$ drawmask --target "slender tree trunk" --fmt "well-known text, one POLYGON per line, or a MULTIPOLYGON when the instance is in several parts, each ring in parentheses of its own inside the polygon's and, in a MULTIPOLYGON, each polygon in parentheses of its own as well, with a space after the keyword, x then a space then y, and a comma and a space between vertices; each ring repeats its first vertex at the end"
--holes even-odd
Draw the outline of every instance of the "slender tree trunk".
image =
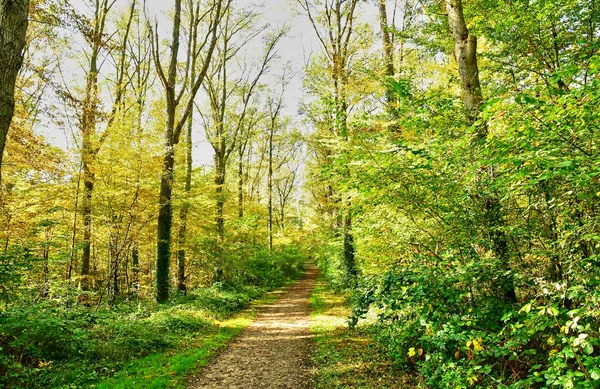
POLYGON ((218 239, 222 242, 224 239, 225 232, 224 219, 224 210, 225 196, 224 192, 226 168, 224 159, 220 156, 214 157, 217 159, 215 173, 214 182, 216 189, 216 214, 215 219, 218 239))
POLYGON ((218 282, 222 281, 224 276, 224 261, 222 249, 222 245, 224 241, 225 234, 224 213, 225 193, 224 195, 225 176, 226 172, 225 171, 226 167, 224 158, 222 154, 217 154, 215 157, 215 174, 214 178, 216 201, 216 208, 215 219, 218 244, 218 251, 216 254, 216 260, 214 277, 213 281, 218 282))
POLYGON ((344 219, 344 261, 346 269, 347 276, 351 285, 354 285, 357 275, 357 270, 355 260, 354 238, 352 232, 352 217, 348 214, 344 219))
POLYGON ((379 0, 379 16, 380 26, 382 33, 383 53, 385 65, 385 74, 388 78, 386 85, 386 100, 388 107, 388 112, 393 113, 394 111, 393 107, 395 100, 394 96, 395 94, 390 82, 395 73, 394 64, 394 56, 392 40, 387 17, 387 13, 386 0, 379 0))
POLYGON ((139 292, 139 269, 140 271, 139 262, 139 251, 138 244, 136 241, 133 245, 131 253, 132 263, 132 286, 136 294, 139 292))
POLYGON ((269 135, 269 156, 268 179, 268 228, 269 250, 272 251, 273 247, 273 140, 275 128, 275 122, 273 119, 269 135))
POLYGON ((47 298, 49 295, 50 284, 49 263, 49 250, 50 244, 48 240, 45 240, 43 248, 43 255, 42 284, 42 288, 41 293, 42 297, 47 298))
POLYGON ((185 275, 186 261, 186 253, 185 249, 187 233, 187 219, 190 207, 189 198, 191 191, 192 169, 192 113, 190 116, 187 128, 186 145, 186 166, 185 189, 185 199, 180 212, 180 223, 178 237, 178 263, 177 286, 178 290, 184 294, 186 293, 185 275))
POLYGON ((81 209, 83 222, 83 243, 80 289, 84 290, 88 290, 90 285, 89 284, 91 249, 92 225, 92 199, 94 184, 94 176, 88 163, 84 161, 83 164, 83 171, 84 189, 81 209))
POLYGON ((0 0, 0 62, 2 69, 0 72, 0 181, 1 183, 2 161, 3 153, 15 106, 14 91, 17 77, 23 62, 23 52, 26 42, 26 34, 28 23, 29 0, 0 0))
POLYGON ((74 266, 77 270, 76 255, 76 249, 75 251, 77 232, 77 216, 79 212, 79 197, 81 178, 81 171, 80 169, 77 180, 77 185, 75 194, 74 211, 73 210, 74 215, 72 231, 70 253, 69 258, 69 262, 66 276, 68 284, 70 285, 72 275, 74 266))
MULTIPOLYGON (((483 101, 479 77, 477 54, 477 38, 470 34, 464 18, 462 0, 446 0, 446 9, 448 17, 450 32, 454 41, 455 55, 458 65, 461 82, 463 103, 467 116, 471 123, 475 122, 479 114, 479 110, 483 101)), ((499 198, 493 194, 485 194, 482 199, 484 214, 485 231, 492 243, 492 250, 505 269, 510 271, 509 259, 510 255, 508 243, 506 235, 502 228, 504 224, 502 214, 502 209, 499 198)), ((508 302, 517 302, 513 275, 509 273, 502 281, 503 297, 508 302)), ((487 126, 485 124, 478 126, 477 139, 480 142, 484 141, 488 132, 487 126)), ((494 167, 492 166, 484 172, 479 173, 485 181, 494 181, 494 167)), ((484 193, 489 189, 483 188, 484 193)))
POLYGON ((243 189, 244 182, 243 159, 243 151, 240 147, 238 166, 238 216, 240 219, 244 217, 244 198, 243 189))
POLYGON ((118 274, 119 264, 119 257, 117 253, 116 254, 116 249, 114 243, 111 243, 109 250, 110 250, 111 263, 110 268, 110 280, 109 297, 112 302, 114 302, 119 292, 118 274))

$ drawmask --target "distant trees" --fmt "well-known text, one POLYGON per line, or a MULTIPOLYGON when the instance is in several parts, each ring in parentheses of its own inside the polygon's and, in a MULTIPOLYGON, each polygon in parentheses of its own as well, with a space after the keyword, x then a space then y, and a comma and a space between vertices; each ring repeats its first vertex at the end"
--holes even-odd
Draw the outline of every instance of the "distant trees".
MULTIPOLYGON (((87 1, 82 5, 55 0, 42 0, 29 4, 32 22, 20 53, 25 52, 25 65, 17 75, 14 117, 7 140, 8 162, 3 170, 4 189, 0 203, 0 304, 12 298, 60 300, 68 304, 118 304, 122 298, 146 298, 152 293, 160 303, 168 299, 172 283, 181 292, 219 280, 249 282, 251 266, 279 253, 279 246, 291 242, 278 233, 298 234, 296 226, 278 221, 289 219, 298 181, 300 137, 294 137, 294 150, 282 165, 277 154, 292 147, 282 133, 272 139, 271 206, 267 204, 268 193, 266 100, 270 93, 266 76, 278 60, 277 47, 288 28, 273 28, 262 22, 258 7, 239 9, 230 1, 173 1, 168 43, 158 22, 139 1, 87 1), (194 162, 193 138, 196 130, 204 131, 217 154, 215 166, 198 167, 194 162), (37 131, 67 135, 61 148, 50 146, 37 131), (232 165, 234 154, 240 176, 236 185, 224 179, 232 165), (268 209, 272 209, 272 253, 268 254, 268 209), (238 216, 225 231, 226 216, 234 210, 238 216), (281 211, 275 192, 281 176, 287 179, 281 182, 281 211), (227 203, 225 199, 237 191, 238 203, 227 203), (176 258, 176 269, 170 262, 176 258)), ((17 2, 4 2, 2 6, 13 7, 17 2)))
MULTIPOLYGON (((327 0, 323 3, 306 0, 296 0, 308 18, 321 44, 328 66, 328 77, 331 83, 329 88, 332 92, 330 96, 323 96, 327 101, 330 117, 327 125, 329 133, 324 136, 331 136, 346 140, 349 136, 348 119, 349 104, 348 97, 350 65, 350 59, 353 53, 353 39, 356 35, 355 26, 355 14, 358 4, 358 0, 327 0)), ((353 280, 357 274, 354 251, 354 238, 352 232, 352 216, 350 204, 351 198, 341 198, 333 182, 328 182, 327 201, 331 203, 331 208, 335 214, 337 228, 343 236, 344 254, 344 260, 347 276, 353 280)), ((324 154, 325 160, 329 159, 332 150, 326 146, 321 150, 324 154)))
MULTIPOLYGON (((285 33, 285 28, 272 32, 266 32, 263 52, 256 63, 244 63, 237 69, 231 65, 240 58, 240 51, 254 38, 259 36, 266 31, 266 27, 258 24, 260 14, 253 11, 242 10, 238 12, 232 10, 226 14, 220 31, 221 37, 217 50, 218 54, 212 66, 205 87, 209 103, 210 115, 203 115, 203 122, 207 138, 213 148, 215 165, 214 177, 216 210, 215 219, 217 238, 222 243, 225 236, 225 225, 224 212, 227 165, 230 157, 237 148, 244 131, 252 131, 249 125, 253 120, 251 113, 256 95, 260 88, 260 81, 268 71, 271 63, 276 57, 276 46, 285 33)), ((219 281, 223 278, 223 259, 217 254, 214 280, 219 281)))

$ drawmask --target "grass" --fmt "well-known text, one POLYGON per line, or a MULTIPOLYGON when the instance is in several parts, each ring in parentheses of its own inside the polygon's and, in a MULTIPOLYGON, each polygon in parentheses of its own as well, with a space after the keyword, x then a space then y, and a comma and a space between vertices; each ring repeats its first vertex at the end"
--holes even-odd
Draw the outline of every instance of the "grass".
POLYGON ((186 378, 196 372, 199 368, 207 365, 216 353, 238 335, 241 330, 250 324, 258 312, 258 308, 263 305, 272 303, 278 296, 278 292, 272 292, 253 302, 249 308, 226 319, 220 320, 215 320, 196 334, 193 338, 189 339, 178 349, 163 353, 155 354, 135 360, 112 377, 89 387, 96 389, 182 389, 187 387, 186 378))
POLYGON ((234 290, 225 288, 198 289, 187 296, 176 298, 170 303, 157 305, 145 300, 139 304, 123 303, 115 306, 96 309, 77 307, 69 310, 49 304, 16 309, 8 313, 0 313, 0 388, 46 388, 63 389, 96 388, 184 388, 186 375, 207 364, 213 355, 252 321, 260 306, 274 301, 279 292, 264 293, 263 288, 245 287, 234 290))
POLYGON ((330 290, 325 279, 320 277, 311 298, 311 303, 313 310, 311 317, 311 331, 315 337, 315 349, 313 357, 315 368, 315 385, 317 389, 333 389, 350 388, 373 389, 410 388, 418 387, 413 378, 394 368, 392 362, 386 357, 382 347, 372 340, 373 329, 368 323, 359 325, 355 328, 347 328, 347 318, 351 312, 344 295, 337 295, 330 290))

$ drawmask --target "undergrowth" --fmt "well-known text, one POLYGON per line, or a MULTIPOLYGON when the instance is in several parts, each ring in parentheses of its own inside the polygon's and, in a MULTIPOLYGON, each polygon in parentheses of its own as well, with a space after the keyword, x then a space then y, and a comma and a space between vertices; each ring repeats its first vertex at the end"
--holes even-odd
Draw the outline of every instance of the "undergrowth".
POLYGON ((252 313, 232 314, 246 307, 266 291, 280 286, 299 275, 304 260, 300 251, 284 250, 286 261, 272 267, 273 275, 263 262, 274 263, 267 255, 253 260, 253 283, 244 285, 219 284, 191 291, 188 295, 175 297, 167 304, 157 304, 150 300, 131 300, 92 308, 81 305, 67 305, 60 301, 42 301, 27 306, 19 302, 0 312, 0 388, 82 388, 86 387, 105 388, 171 388, 184 387, 185 373, 208 362, 211 355, 230 340, 250 321, 252 313))
POLYGON ((347 319, 351 311, 345 295, 334 292, 322 276, 318 281, 310 301, 313 309, 311 319, 311 331, 315 337, 315 349, 313 357, 315 368, 315 385, 317 389, 344 388, 379 389, 392 388, 413 388, 417 387, 412 377, 399 371, 385 354, 382 347, 372 340, 373 336, 373 328, 371 324, 363 323, 353 328, 348 327, 347 319))

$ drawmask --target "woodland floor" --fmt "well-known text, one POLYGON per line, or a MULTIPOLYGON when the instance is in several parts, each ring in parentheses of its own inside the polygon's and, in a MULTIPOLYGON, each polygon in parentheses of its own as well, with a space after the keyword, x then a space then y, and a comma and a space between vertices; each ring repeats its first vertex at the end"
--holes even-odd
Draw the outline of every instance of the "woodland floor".
POLYGON ((266 388, 278 388, 310 389, 314 387, 310 364, 312 352, 312 344, 310 328, 311 305, 309 300, 319 271, 314 265, 307 265, 307 271, 303 278, 293 286, 284 290, 278 300, 273 304, 264 307, 252 324, 248 327, 229 345, 195 376, 190 379, 190 388, 251 388, 255 389, 266 388))

